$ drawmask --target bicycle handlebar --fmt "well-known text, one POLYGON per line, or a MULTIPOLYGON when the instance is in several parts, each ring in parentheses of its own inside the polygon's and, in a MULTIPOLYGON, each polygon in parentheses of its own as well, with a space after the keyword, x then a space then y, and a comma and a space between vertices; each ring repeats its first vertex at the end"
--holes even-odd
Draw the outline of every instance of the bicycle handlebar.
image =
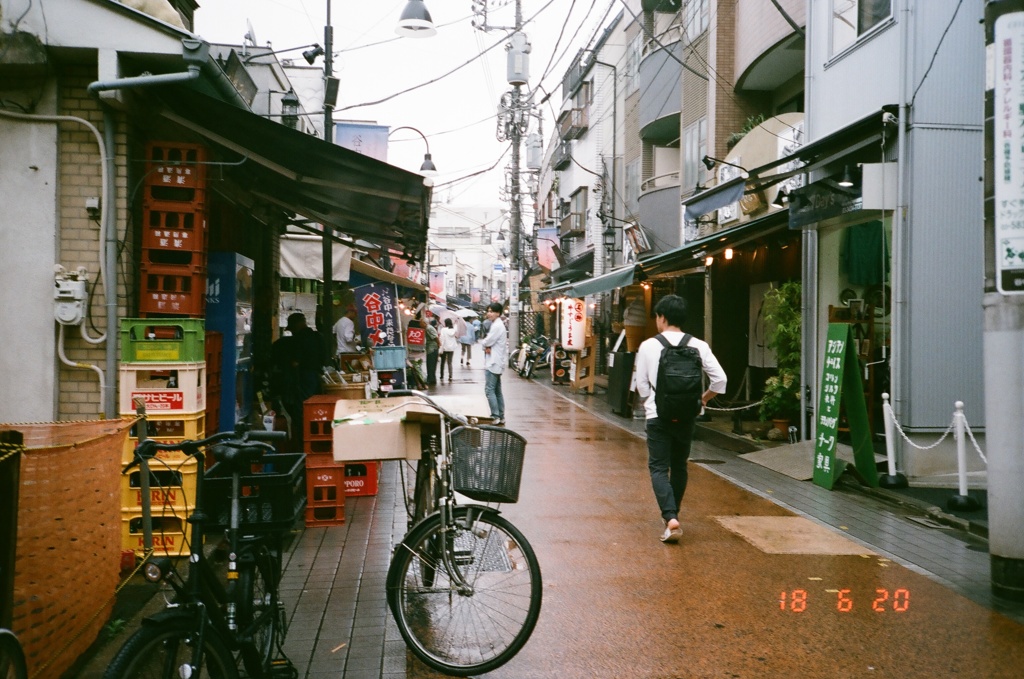
POLYGON ((419 398, 447 418, 455 421, 464 426, 472 426, 468 419, 456 414, 452 413, 437 403, 425 393, 417 390, 393 390, 387 393, 387 397, 410 396, 414 396, 419 398))
MULTIPOLYGON (((286 431, 249 430, 246 426, 242 426, 233 431, 217 433, 203 439, 185 440, 169 443, 160 443, 152 439, 147 439, 141 442, 136 450, 136 458, 140 457, 153 458, 157 451, 181 451, 191 456, 198 454, 200 448, 211 448, 216 458, 215 443, 236 448, 248 444, 253 448, 258 448, 266 452, 267 447, 273 449, 265 441, 285 440, 289 437, 286 431)), ((137 458, 122 469, 122 474, 139 463, 137 458)))

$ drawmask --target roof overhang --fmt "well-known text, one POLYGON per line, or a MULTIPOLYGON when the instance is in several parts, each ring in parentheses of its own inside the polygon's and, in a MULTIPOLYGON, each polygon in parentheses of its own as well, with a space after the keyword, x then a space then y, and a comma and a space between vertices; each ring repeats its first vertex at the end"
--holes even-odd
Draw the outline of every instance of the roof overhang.
POLYGON ((239 164, 224 166, 224 172, 262 202, 275 206, 285 213, 302 216, 327 225, 334 231, 407 253, 412 258, 422 260, 426 247, 431 191, 430 180, 373 158, 297 131, 185 87, 174 87, 162 100, 162 116, 216 145, 241 157, 239 164))

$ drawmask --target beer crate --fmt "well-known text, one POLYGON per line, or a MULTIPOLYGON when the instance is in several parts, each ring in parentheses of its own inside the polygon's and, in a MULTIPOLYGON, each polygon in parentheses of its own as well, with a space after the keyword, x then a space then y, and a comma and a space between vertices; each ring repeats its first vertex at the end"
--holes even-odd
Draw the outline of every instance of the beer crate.
MULTIPOLYGON (((199 413, 176 415, 147 415, 146 421, 147 429, 147 438, 155 440, 160 443, 175 443, 185 440, 194 440, 206 437, 205 430, 206 412, 199 413)), ((138 442, 138 422, 129 431, 129 435, 125 442, 122 457, 122 464, 129 464, 134 458, 134 452, 138 442)), ((185 459, 185 453, 178 451, 158 451, 156 458, 170 464, 179 462, 185 459)))
POLYGON ((182 362, 194 363, 203 361, 206 357, 205 341, 210 333, 204 333, 205 320, 200 318, 160 319, 142 318, 123 318, 120 325, 121 360, 126 363, 155 362, 159 363, 182 362))
MULTIPOLYGON (((150 492, 151 510, 155 512, 173 509, 180 515, 185 516, 195 509, 197 472, 197 462, 192 458, 171 462, 157 459, 149 461, 150 473, 150 492)), ((142 475, 140 469, 136 468, 122 476, 121 491, 121 506, 123 511, 134 511, 141 512, 143 495, 141 485, 142 475)))
POLYGON ((120 414, 130 415, 136 412, 134 399, 143 398, 147 414, 193 414, 206 410, 206 363, 145 363, 141 364, 121 363, 119 384, 120 414))
POLYGON ((202 266, 186 266, 160 265, 141 263, 140 268, 140 281, 139 312, 147 314, 175 315, 199 317, 204 315, 206 295, 206 268, 202 266))
MULTIPOLYGON (((188 524, 186 515, 171 509, 159 512, 155 507, 152 512, 152 531, 154 556, 184 556, 190 553, 189 543, 193 528, 188 524)), ((122 549, 134 551, 137 556, 145 556, 143 527, 141 510, 122 510, 122 549)))

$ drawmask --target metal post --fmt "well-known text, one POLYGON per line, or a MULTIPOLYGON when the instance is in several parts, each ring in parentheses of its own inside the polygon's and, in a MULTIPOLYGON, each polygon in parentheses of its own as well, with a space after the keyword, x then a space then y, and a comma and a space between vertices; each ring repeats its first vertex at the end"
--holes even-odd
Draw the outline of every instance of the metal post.
MULTIPOLYGON (((324 337, 326 347, 331 347, 333 317, 333 293, 332 289, 333 263, 333 229, 327 224, 322 224, 322 246, 323 280, 321 321, 324 327, 317 327, 324 337)), ((333 75, 333 28, 331 22, 331 0, 326 0, 326 21, 324 31, 325 48, 324 57, 324 117, 323 124, 325 141, 332 144, 334 137, 333 120, 333 106, 327 100, 326 96, 329 86, 330 79, 333 75)))
POLYGON ((994 63, 1001 66, 1004 58, 1011 58, 1014 65, 1007 80, 1002 68, 997 68, 985 92, 985 136, 987 147, 984 151, 985 165, 984 234, 985 243, 984 349, 984 375, 986 410, 986 446, 988 450, 989 545, 992 591, 997 596, 1024 602, 1024 531, 1019 530, 1024 523, 1024 460, 1019 451, 1024 436, 1024 420, 1020 417, 1024 404, 1024 367, 1020 359, 1024 352, 1024 294, 1007 294, 996 286, 1000 248, 996 247, 997 219, 1001 223, 1007 220, 997 212, 997 199, 1018 201, 1024 197, 1014 154, 1020 153, 1019 138, 1000 139, 995 123, 1009 118, 1008 133, 1018 135, 1023 116, 1012 100, 1020 88, 1019 66, 1024 48, 1024 32, 1019 27, 1024 16, 1024 0, 990 0, 985 7, 986 47, 993 50, 994 63), (1005 97, 1011 101, 1005 113, 1001 102, 997 109, 996 100, 1005 97), (1008 172, 1012 181, 1004 181, 1008 172))

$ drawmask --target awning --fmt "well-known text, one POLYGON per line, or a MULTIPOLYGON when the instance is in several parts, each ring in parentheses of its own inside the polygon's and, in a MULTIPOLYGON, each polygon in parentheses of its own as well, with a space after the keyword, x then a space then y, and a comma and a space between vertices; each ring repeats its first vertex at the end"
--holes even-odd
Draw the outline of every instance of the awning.
POLYGON ((890 106, 877 111, 817 141, 801 146, 793 153, 749 170, 747 179, 738 177, 695 194, 685 204, 685 219, 692 222, 701 216, 737 201, 745 193, 754 193, 780 183, 793 176, 811 172, 835 163, 846 156, 870 145, 878 143, 883 133, 883 112, 890 106), (768 174, 768 172, 795 160, 802 161, 802 165, 794 169, 768 174))
POLYGON ((581 279, 590 276, 593 268, 594 260, 594 251, 591 249, 576 257, 557 269, 551 271, 550 275, 553 280, 557 279, 558 285, 568 282, 581 279))
MULTIPOLYGON (((312 235, 283 235, 280 240, 280 273, 282 277, 312 280, 323 280, 323 250, 321 237, 312 235)), ((336 281, 348 281, 352 256, 352 249, 336 242, 332 247, 333 264, 332 271, 332 279, 336 281)))
POLYGON ((721 250, 727 247, 734 247, 788 228, 787 216, 785 212, 778 212, 745 223, 739 226, 692 241, 678 248, 641 261, 637 264, 646 278, 661 277, 695 265, 703 265, 702 258, 708 253, 721 250))
MULTIPOLYGON (((286 235, 281 237, 280 254, 280 273, 281 277, 299 278, 311 280, 322 280, 322 242, 320 236, 286 235)), ((351 249, 336 242, 331 249, 334 259, 333 280, 347 282, 353 285, 365 284, 368 280, 393 283, 400 287, 420 292, 427 290, 421 284, 394 274, 379 267, 353 258, 351 249)))
MULTIPOLYGON (((336 231, 377 244, 403 251, 422 261, 426 246, 431 191, 429 180, 376 159, 322 140, 184 87, 165 89, 162 116, 241 157, 238 163, 220 165, 217 171, 241 186, 256 199, 250 207, 255 208, 259 202, 276 206, 288 216, 301 216, 330 226, 336 231)), ((232 196, 244 201, 248 196, 232 196)))
POLYGON ((569 284, 568 289, 564 294, 571 297, 580 298, 590 295, 597 294, 627 286, 633 284, 636 271, 636 264, 631 264, 594 277, 569 284))

